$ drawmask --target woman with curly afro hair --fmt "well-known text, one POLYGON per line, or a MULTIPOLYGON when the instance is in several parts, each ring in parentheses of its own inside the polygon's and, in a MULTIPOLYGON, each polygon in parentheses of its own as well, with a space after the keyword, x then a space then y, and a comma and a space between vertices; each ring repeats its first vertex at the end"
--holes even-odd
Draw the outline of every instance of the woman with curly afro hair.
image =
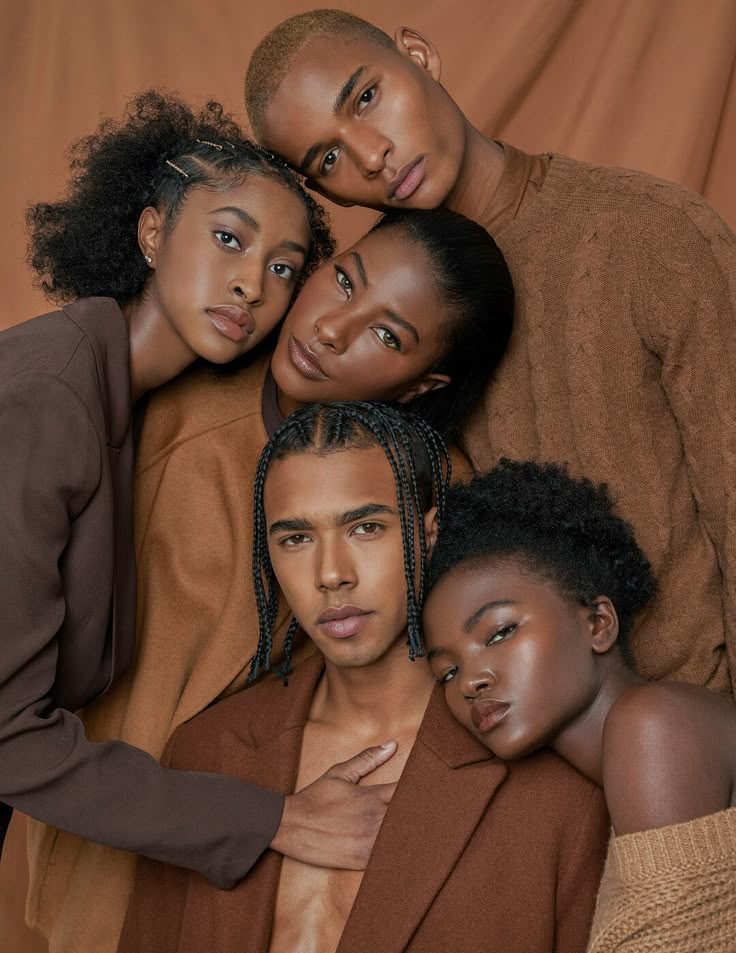
MULTIPOLYGON (((135 576, 132 523, 133 448, 130 407, 144 392, 173 378, 197 358, 223 364, 253 349, 282 319, 303 279, 334 248, 323 212, 281 163, 249 142, 217 102, 196 113, 175 97, 151 90, 136 97, 122 123, 109 119, 73 149, 69 190, 62 201, 38 204, 29 211, 31 262, 45 291, 63 307, 0 334, 0 581, 0 847, 13 808, 88 839, 196 869, 222 887, 241 878, 279 830, 278 849, 328 866, 345 864, 368 851, 385 809, 385 799, 342 779, 340 771, 293 798, 286 829, 281 795, 219 776, 168 771, 143 750, 120 741, 91 742, 74 712, 104 692, 133 662, 135 643, 135 576)), ((345 770, 351 782, 371 767, 367 757, 345 770)))
POLYGON ((548 745, 604 790, 613 830, 588 953, 619 950, 730 951, 736 947, 736 712, 730 702, 697 685, 643 680, 630 666, 626 642, 635 618, 654 595, 656 579, 628 524, 616 514, 605 486, 570 477, 562 466, 503 460, 494 470, 448 492, 446 519, 429 566, 431 592, 425 605, 424 632, 429 661, 454 717, 500 758, 515 760, 548 745))

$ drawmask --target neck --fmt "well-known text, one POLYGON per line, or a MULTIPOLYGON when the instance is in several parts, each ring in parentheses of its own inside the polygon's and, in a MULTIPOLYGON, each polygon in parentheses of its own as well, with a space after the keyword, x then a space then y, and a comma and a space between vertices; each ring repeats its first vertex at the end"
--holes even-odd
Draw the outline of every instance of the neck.
POLYGON ((551 745, 556 752, 596 784, 603 787, 603 736, 606 720, 611 709, 618 699, 633 686, 643 683, 643 679, 625 666, 623 662, 616 660, 610 672, 606 673, 595 697, 590 705, 564 728, 551 745))
POLYGON ((409 660, 405 632, 381 659, 365 666, 353 668, 340 668, 326 660, 325 673, 318 686, 311 716, 317 720, 341 727, 351 724, 360 726, 366 736, 390 738, 402 731, 417 730, 420 724, 434 684, 434 680, 425 659, 409 660))
POLYGON ((286 417, 297 410, 307 405, 294 399, 285 394, 278 385, 276 385, 277 397, 277 402, 279 410, 282 416, 286 417))
POLYGON ((456 183, 444 203, 449 208, 476 220, 480 207, 495 193, 504 169, 505 161, 503 149, 497 143, 481 134, 474 126, 466 123, 466 141, 463 160, 456 183))
POLYGON ((142 297, 122 306, 122 310, 128 326, 130 346, 130 365, 131 393, 133 403, 149 390, 162 385, 175 377, 194 361, 196 355, 178 333, 152 295, 144 293, 142 297))

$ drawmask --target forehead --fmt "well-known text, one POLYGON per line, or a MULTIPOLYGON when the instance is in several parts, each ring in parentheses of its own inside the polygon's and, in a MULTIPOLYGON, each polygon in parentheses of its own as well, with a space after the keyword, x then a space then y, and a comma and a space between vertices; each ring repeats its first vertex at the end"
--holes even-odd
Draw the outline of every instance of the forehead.
POLYGON ((343 87, 359 70, 365 68, 357 82, 356 89, 379 69, 402 69, 403 59, 394 49, 364 40, 349 40, 318 37, 308 43, 295 57, 266 111, 264 137, 266 144, 283 154, 293 163, 300 163, 307 150, 322 137, 332 135, 341 127, 342 116, 336 108, 336 102, 343 87))
POLYGON ((391 467, 382 448, 377 445, 364 449, 350 449, 320 454, 312 452, 293 454, 273 462, 269 467, 264 487, 264 505, 267 523, 283 518, 299 516, 308 518, 313 522, 331 522, 336 515, 370 503, 382 504, 395 509, 397 505, 396 487, 391 467))
POLYGON ((381 294, 397 294, 407 298, 410 305, 419 295, 438 294, 427 251, 418 241, 408 241, 403 229, 388 227, 366 234, 344 254, 350 258, 357 251, 364 264, 369 283, 381 294))
POLYGON ((440 623, 445 631, 448 624, 456 627, 477 612, 480 607, 494 602, 524 605, 534 604, 539 607, 556 607, 565 600, 551 581, 528 567, 520 560, 507 557, 501 559, 492 557, 458 564, 442 577, 433 589, 426 603, 425 618, 428 632, 440 633, 434 623, 440 623))

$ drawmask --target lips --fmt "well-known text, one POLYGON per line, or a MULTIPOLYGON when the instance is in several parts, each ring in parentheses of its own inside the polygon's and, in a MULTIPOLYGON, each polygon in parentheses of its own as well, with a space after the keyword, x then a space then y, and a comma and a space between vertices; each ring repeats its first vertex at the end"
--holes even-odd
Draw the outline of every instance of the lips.
POLYGON ((510 707, 509 703, 501 702, 493 699, 485 698, 479 698, 473 701, 471 709, 471 719, 476 729, 480 733, 484 733, 489 731, 497 725, 506 715, 510 707))
POLYGON ((423 154, 401 168, 389 187, 388 196, 389 200, 395 199, 404 200, 410 197, 422 183, 425 173, 425 157, 423 154))
POLYGON ((321 630, 335 638, 346 638, 356 634, 364 628, 373 612, 353 605, 343 605, 345 606, 327 608, 317 619, 317 623, 321 630))
POLYGON ((313 353, 306 346, 290 335, 288 346, 288 351, 289 357, 293 365, 300 374, 308 379, 316 381, 328 380, 328 376, 323 370, 313 353))
POLYGON ((209 319, 217 330, 226 337, 236 342, 242 342, 255 331, 255 322, 249 312, 235 305, 223 305, 206 309, 209 319))

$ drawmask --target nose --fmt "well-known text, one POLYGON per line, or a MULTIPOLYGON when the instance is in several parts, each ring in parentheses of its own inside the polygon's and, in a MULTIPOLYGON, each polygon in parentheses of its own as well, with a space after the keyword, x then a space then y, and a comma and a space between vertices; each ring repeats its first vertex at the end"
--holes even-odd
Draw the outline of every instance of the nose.
POLYGON ((464 679, 462 687, 464 696, 471 702, 485 690, 494 687, 497 681, 494 673, 487 669, 481 672, 478 672, 464 679))
POLYGON ((390 140, 370 129, 366 129, 366 134, 358 147, 358 161, 364 175, 369 178, 373 178, 383 170, 392 151, 392 144, 390 140))
POLYGON ((344 588, 352 588, 356 584, 357 579, 354 567, 345 548, 336 540, 326 540, 321 543, 318 551, 315 584, 317 589, 321 591, 334 591, 344 588))
POLYGON ((348 315, 335 310, 322 313, 314 321, 314 327, 317 339, 321 345, 328 347, 337 354, 342 354, 349 344, 351 323, 348 315))
POLYGON ((264 276, 264 263, 254 258, 250 260, 249 256, 244 256, 238 263, 236 272, 228 286, 231 293, 250 306, 257 306, 263 301, 264 276))

